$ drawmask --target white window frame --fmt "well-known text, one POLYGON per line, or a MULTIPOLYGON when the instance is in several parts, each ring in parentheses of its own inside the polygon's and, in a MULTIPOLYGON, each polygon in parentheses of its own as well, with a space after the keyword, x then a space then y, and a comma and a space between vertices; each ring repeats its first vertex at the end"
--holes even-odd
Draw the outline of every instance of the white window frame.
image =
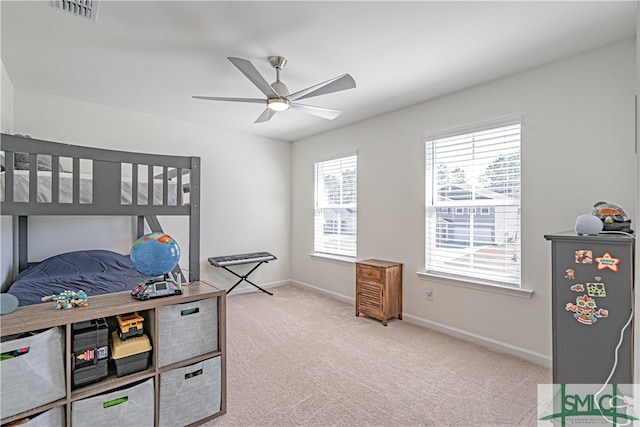
MULTIPOLYGON (((436 163, 444 164, 449 168, 459 167, 453 160, 448 163, 444 155, 439 156, 434 150, 439 142, 443 144, 448 140, 470 134, 480 134, 485 131, 514 125, 519 131, 519 138, 517 147, 519 156, 522 143, 522 118, 517 116, 432 134, 425 136, 425 175, 426 179, 425 192, 425 272, 426 276, 435 276, 473 284, 481 287, 486 285, 502 287, 511 290, 521 290, 521 268, 520 197, 521 181, 511 188, 517 188, 517 197, 510 196, 499 199, 490 199, 476 198, 482 189, 475 182, 482 164, 478 155, 470 155, 473 160, 467 160, 470 164, 475 162, 474 178, 468 177, 464 185, 471 189, 471 200, 441 200, 436 187, 438 170, 436 163), (500 236, 495 238, 495 247, 504 248, 504 262, 500 264, 502 269, 494 274, 482 261, 474 262, 475 245, 482 245, 481 241, 476 242, 471 231, 480 225, 475 226, 471 217, 488 216, 483 211, 491 207, 495 207, 509 213, 509 219, 502 220, 496 216, 495 229, 500 236), (448 207, 457 213, 461 207, 469 214, 469 223, 465 224, 469 229, 469 241, 461 240, 469 246, 456 255, 455 250, 445 250, 439 240, 437 210, 448 207), (504 237, 508 235, 512 236, 515 231, 516 239, 504 237), (461 254, 466 250, 469 254, 466 258, 461 254), (512 253, 514 258, 509 259, 512 253)), ((499 154, 510 155, 513 151, 513 143, 505 151, 499 154)), ((465 140, 459 140, 460 145, 464 149, 465 140)), ((530 297, 531 291, 526 291, 526 295, 517 295, 530 297)), ((522 168, 520 157, 518 167, 522 168)))
POLYGON ((314 163, 314 242, 313 255, 329 257, 354 261, 357 256, 357 152, 350 152, 334 156, 314 163), (327 193, 325 176, 333 176, 333 183, 339 186, 334 187, 332 197, 327 193), (335 233, 325 233, 324 225, 327 220, 336 221, 335 233), (355 169, 352 182, 349 186, 345 186, 343 173, 355 169))

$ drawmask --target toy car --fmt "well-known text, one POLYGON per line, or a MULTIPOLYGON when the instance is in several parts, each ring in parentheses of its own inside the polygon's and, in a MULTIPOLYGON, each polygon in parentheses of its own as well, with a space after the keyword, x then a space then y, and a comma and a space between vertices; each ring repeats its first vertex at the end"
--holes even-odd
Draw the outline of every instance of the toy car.
POLYGON ((138 285, 131 293, 133 297, 139 300, 146 300, 148 299, 182 294, 181 285, 171 280, 147 280, 138 284, 138 285))
POLYGON ((116 316, 117 322, 118 320, 119 330, 118 334, 121 340, 125 340, 130 337, 139 336, 144 333, 143 326, 144 318, 136 312, 132 314, 128 315, 120 315, 116 316))

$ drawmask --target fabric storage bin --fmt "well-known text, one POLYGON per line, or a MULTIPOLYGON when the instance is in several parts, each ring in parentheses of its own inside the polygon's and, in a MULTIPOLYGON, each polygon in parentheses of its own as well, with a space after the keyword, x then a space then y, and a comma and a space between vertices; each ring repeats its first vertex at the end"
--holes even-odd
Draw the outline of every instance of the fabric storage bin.
POLYGON ((2 356, 0 363, 0 409, 2 418, 7 417, 66 397, 64 361, 64 334, 59 326, 40 333, 0 343, 0 352, 2 356))
POLYGON ((32 416, 26 423, 19 425, 22 427, 63 427, 66 425, 65 420, 65 411, 63 406, 59 406, 42 413, 36 416, 32 416))
POLYGON ((71 411, 72 427, 82 427, 86 426, 97 427, 137 427, 154 426, 154 391, 153 378, 142 383, 115 391, 72 402, 71 411))
POLYGON ((210 298, 188 303, 159 307, 158 312, 158 342, 156 346, 158 353, 158 362, 160 367, 206 353, 218 350, 218 298, 210 298))
POLYGON ((221 372, 220 357, 218 356, 195 364, 171 370, 160 374, 159 407, 159 426, 164 427, 184 426, 219 412, 221 405, 221 372))

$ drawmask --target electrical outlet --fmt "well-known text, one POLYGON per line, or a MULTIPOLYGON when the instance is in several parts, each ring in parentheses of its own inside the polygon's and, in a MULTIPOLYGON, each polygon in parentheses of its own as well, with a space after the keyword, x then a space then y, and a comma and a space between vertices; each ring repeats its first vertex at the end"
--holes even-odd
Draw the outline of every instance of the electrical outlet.
POLYGON ((433 290, 430 288, 426 288, 425 292, 426 298, 426 300, 431 301, 433 301, 433 290))

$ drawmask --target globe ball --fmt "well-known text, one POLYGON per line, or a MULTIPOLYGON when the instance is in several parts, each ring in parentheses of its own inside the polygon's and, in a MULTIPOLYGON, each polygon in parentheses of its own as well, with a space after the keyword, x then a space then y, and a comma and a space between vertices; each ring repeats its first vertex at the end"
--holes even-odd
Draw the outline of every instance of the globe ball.
POLYGON ((178 264, 180 256, 180 250, 176 241, 168 235, 160 232, 153 232, 142 236, 135 241, 131 249, 130 258, 132 264, 135 269, 142 274, 149 276, 159 276, 167 274, 175 268, 178 264))

